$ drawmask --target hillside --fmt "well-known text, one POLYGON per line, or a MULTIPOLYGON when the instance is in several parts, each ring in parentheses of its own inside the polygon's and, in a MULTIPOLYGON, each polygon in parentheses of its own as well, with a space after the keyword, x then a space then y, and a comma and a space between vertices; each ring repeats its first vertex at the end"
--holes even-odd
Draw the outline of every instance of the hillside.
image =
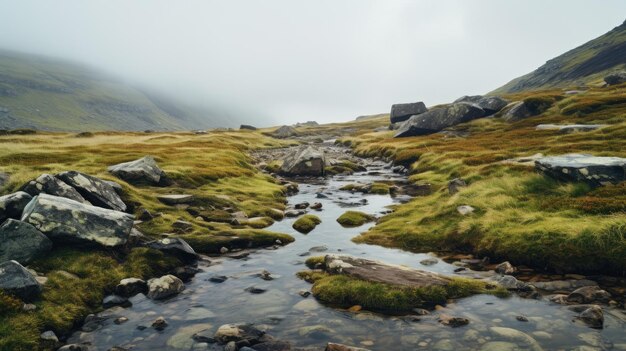
POLYGON ((511 81, 498 89, 494 90, 491 94, 501 94, 540 89, 559 88, 596 83, 601 83, 604 76, 608 73, 626 68, 626 21, 624 23, 605 34, 563 54, 550 60, 534 71, 511 81))
POLYGON ((182 130, 230 126, 233 122, 224 116, 215 117, 213 113, 181 103, 166 96, 129 85, 115 78, 82 65, 31 55, 0 50, 0 129, 30 128, 42 130, 68 131, 121 130, 182 130))

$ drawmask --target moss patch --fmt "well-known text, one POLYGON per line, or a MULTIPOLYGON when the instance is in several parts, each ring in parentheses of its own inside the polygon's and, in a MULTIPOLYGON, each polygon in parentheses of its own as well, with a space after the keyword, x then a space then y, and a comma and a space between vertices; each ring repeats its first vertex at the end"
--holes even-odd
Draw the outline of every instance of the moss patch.
POLYGON ((317 216, 308 214, 301 217, 293 223, 292 227, 299 232, 306 234, 312 231, 317 225, 321 223, 321 219, 317 216))
POLYGON ((395 286, 381 283, 370 282, 343 275, 332 275, 325 273, 313 271, 305 271, 298 274, 300 278, 313 283, 312 291, 314 296, 321 301, 328 304, 344 307, 359 305, 368 310, 388 312, 408 312, 417 307, 432 307, 438 304, 445 304, 447 300, 485 293, 500 296, 507 296, 508 292, 503 288, 493 286, 483 281, 460 278, 455 278, 446 286, 435 286, 423 288, 411 288, 395 286))
POLYGON ((372 221, 376 218, 374 216, 358 211, 347 211, 337 219, 337 222, 346 227, 357 227, 372 221))

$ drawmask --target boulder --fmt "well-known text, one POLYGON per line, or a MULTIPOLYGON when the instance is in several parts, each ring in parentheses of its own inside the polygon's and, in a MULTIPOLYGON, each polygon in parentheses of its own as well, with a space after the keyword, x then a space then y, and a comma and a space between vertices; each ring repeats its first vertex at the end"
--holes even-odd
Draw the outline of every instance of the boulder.
POLYGON ((62 197, 83 203, 88 203, 87 201, 78 191, 61 180, 49 174, 43 174, 34 180, 30 181, 22 186, 21 190, 28 193, 33 197, 42 193, 62 197))
POLYGON ((564 125, 548 124, 540 124, 536 126, 536 130, 556 130, 562 134, 567 134, 581 132, 587 132, 597 130, 604 127, 608 125, 598 124, 587 124, 589 125, 581 124, 564 125))
POLYGON ((301 147, 293 151, 285 158, 281 167, 281 173, 288 175, 317 176, 321 176, 324 175, 325 168, 325 157, 324 153, 310 146, 301 147))
POLYGON ((158 278, 149 279, 147 283, 148 287, 147 297, 156 300, 164 299, 170 297, 179 293, 183 291, 185 287, 183 283, 180 279, 175 276, 169 274, 158 278))
POLYGON ((38 296, 42 288, 32 273, 15 260, 0 263, 0 289, 6 293, 16 296, 24 300, 30 300, 38 296))
POLYGON ((413 116, 401 125, 394 137, 406 137, 431 134, 438 132, 446 128, 450 127, 485 116, 485 111, 477 105, 469 103, 461 102, 451 104, 444 107, 435 108, 421 114, 413 116))
POLYGON ((21 218, 24 207, 32 200, 32 196, 24 191, 18 191, 18 192, 2 196, 0 196, 0 223, 4 222, 8 218, 12 218, 17 219, 21 218))
POLYGON ((626 71, 619 71, 621 72, 616 72, 608 75, 604 77, 604 81, 609 85, 616 85, 621 84, 626 82, 626 71))
POLYGON ((133 217, 125 213, 89 205, 65 198, 46 194, 41 194, 34 197, 24 210, 22 221, 32 225, 53 240, 82 243, 95 243, 108 247, 112 247, 125 244, 129 237, 133 224, 133 217))
POLYGON ((115 289, 115 294, 121 296, 126 297, 130 297, 140 293, 147 293, 148 289, 147 283, 143 280, 138 278, 126 278, 121 280, 115 289))
POLYGON ((126 211, 127 207, 121 199, 113 186, 107 182, 95 177, 76 171, 67 171, 58 174, 55 176, 78 191, 82 197, 95 206, 106 208, 118 211, 126 211))
POLYGON ((567 301, 571 303, 577 303, 581 304, 596 303, 600 302, 607 303, 611 298, 611 294, 597 286, 585 286, 575 290, 567 296, 567 301))
POLYGON ((166 238, 154 241, 146 244, 149 247, 158 250, 176 257, 187 263, 196 261, 199 256, 189 244, 184 240, 180 238, 166 238))
POLYGON ((506 261, 499 264, 495 267, 495 272, 500 274, 507 275, 511 275, 517 272, 517 270, 510 262, 506 261))
POLYGON ((122 163, 108 167, 108 171, 120 178, 130 183, 137 184, 148 184, 164 186, 171 184, 171 181, 167 177, 164 171, 159 168, 152 156, 146 156, 137 160, 122 163))
POLYGON ((44 235, 30 224, 9 218, 0 228, 0 262, 14 260, 23 264, 27 264, 40 255, 52 249, 52 242, 44 235))
POLYGON ((502 115, 502 119, 507 122, 514 122, 519 121, 532 116, 533 114, 523 100, 517 102, 513 102, 507 105, 502 111, 503 111, 502 115))
POLYGON ((243 130, 257 130, 257 128, 251 125, 242 124, 241 126, 240 124, 240 129, 243 130))
POLYGON ((287 138, 298 135, 298 133, 294 127, 284 125, 279 128, 272 133, 272 136, 276 138, 287 138))
POLYGON ((477 105, 485 111, 485 116, 489 116, 494 114, 498 112, 508 105, 508 101, 499 97, 495 96, 483 96, 477 95, 475 96, 464 96, 454 101, 455 103, 460 102, 466 102, 473 103, 477 105))
POLYGON ((394 123, 401 122, 408 120, 412 116, 421 114, 428 111, 428 110, 423 102, 417 102, 413 103, 404 103, 396 104, 392 105, 390 115, 390 123, 394 123))
POLYGON ((559 180, 568 181, 578 181, 585 182, 593 186, 605 185, 611 183, 616 184, 626 180, 626 158, 612 157, 598 157, 586 154, 566 154, 566 155, 547 157, 541 158, 535 161, 535 169, 544 174, 559 180))
POLYGON ((603 328, 604 318, 603 311, 601 307, 597 305, 592 305, 586 308, 578 315, 578 319, 579 319, 592 328, 601 329, 603 328))

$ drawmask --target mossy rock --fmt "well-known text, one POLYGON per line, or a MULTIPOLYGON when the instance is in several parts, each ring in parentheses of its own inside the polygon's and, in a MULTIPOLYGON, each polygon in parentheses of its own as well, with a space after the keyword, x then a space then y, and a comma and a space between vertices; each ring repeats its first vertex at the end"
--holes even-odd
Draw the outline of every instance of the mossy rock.
POLYGON ((369 189, 369 193, 374 194, 385 195, 390 193, 390 187, 388 184, 382 183, 373 183, 369 189))
POLYGON ((325 256, 313 256, 311 257, 310 257, 305 261, 305 265, 311 269, 316 269, 323 268, 325 264, 325 256))
POLYGON ((301 217, 293 223, 292 227, 299 232, 306 234, 312 231, 317 225, 321 223, 321 219, 314 215, 308 214, 301 217))
POLYGON ((357 227, 362 225, 368 222, 374 221, 375 217, 366 213, 358 211, 347 211, 340 216, 336 221, 345 227, 357 227))

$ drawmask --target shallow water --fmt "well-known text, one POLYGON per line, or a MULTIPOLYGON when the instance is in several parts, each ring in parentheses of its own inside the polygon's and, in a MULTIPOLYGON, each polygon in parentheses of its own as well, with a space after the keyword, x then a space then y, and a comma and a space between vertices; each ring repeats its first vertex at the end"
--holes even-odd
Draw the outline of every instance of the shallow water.
POLYGON ((321 305, 313 297, 303 298, 297 292, 310 289, 310 284, 295 278, 295 273, 305 269, 303 253, 316 246, 328 246, 328 253, 339 252, 449 274, 459 267, 440 261, 436 265, 425 267, 418 262, 431 256, 375 246, 354 244, 350 239, 367 229, 368 225, 356 228, 342 228, 335 219, 346 210, 339 202, 357 202, 365 198, 369 203, 352 209, 378 215, 389 206, 407 199, 380 195, 351 194, 337 189, 348 183, 382 180, 402 182, 405 178, 382 167, 370 169, 382 173, 374 176, 365 173, 335 177, 318 184, 300 184, 300 193, 289 198, 289 204, 322 202, 323 211, 311 211, 323 220, 309 235, 300 234, 290 227, 296 218, 286 218, 267 229, 292 234, 297 241, 284 247, 258 250, 245 259, 216 258, 210 265, 200 265, 203 270, 186 287, 183 293, 167 301, 156 302, 139 295, 131 299, 133 306, 129 308, 116 308, 105 311, 102 315, 125 316, 130 320, 122 325, 113 324, 113 317, 105 321, 102 328, 92 332, 76 332, 68 342, 89 342, 99 350, 107 350, 114 345, 136 350, 155 350, 170 349, 193 350, 221 349, 221 346, 193 342, 191 335, 202 329, 216 330, 221 324, 242 322, 255 324, 276 338, 290 341, 296 346, 322 348, 328 342, 338 342, 380 351, 428 349, 449 350, 516 350, 520 349, 569 350, 584 345, 605 349, 626 350, 626 317, 623 310, 605 310, 605 325, 603 330, 592 329, 573 321, 576 314, 565 307, 551 303, 545 299, 538 300, 524 299, 515 296, 503 299, 486 295, 481 295, 459 300, 414 323, 400 316, 387 316, 366 312, 354 313, 321 305), (440 325, 436 320, 439 313, 469 318, 471 323, 466 327, 452 328, 440 325), (491 327, 513 328, 529 335, 537 342, 525 338, 498 335, 491 327), (148 327, 157 316, 164 316, 170 325, 162 332, 148 327), (214 283, 207 280, 214 275, 223 275, 229 277, 224 283, 214 283), (263 269, 277 278, 268 282, 257 276, 263 269), (264 294, 252 294, 244 290, 252 286, 268 290, 264 294), (321 191, 329 195, 328 199, 316 198, 316 193, 321 191), (521 315, 527 317, 529 322, 520 322, 515 318, 521 315), (140 331, 137 326, 148 326, 140 331))

